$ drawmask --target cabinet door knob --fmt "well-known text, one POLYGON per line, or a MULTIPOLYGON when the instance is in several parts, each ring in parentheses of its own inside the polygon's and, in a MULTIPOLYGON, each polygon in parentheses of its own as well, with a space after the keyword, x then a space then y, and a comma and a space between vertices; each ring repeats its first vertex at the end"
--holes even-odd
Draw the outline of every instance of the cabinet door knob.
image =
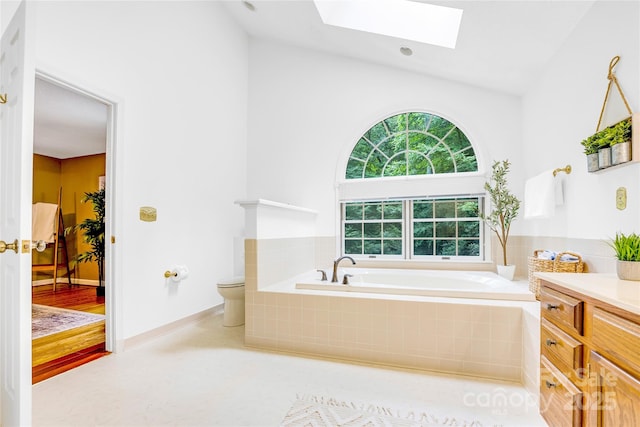
POLYGON ((547 340, 546 338, 546 345, 549 346, 556 345, 557 343, 558 342, 552 339, 548 338, 547 340))
POLYGON ((556 384, 547 380, 545 380, 546 386, 546 387, 550 389, 551 388, 556 387, 556 384))
POLYGON ((547 310, 552 310, 556 309, 555 310, 559 309, 559 305, 556 305, 548 303, 546 305, 547 310))

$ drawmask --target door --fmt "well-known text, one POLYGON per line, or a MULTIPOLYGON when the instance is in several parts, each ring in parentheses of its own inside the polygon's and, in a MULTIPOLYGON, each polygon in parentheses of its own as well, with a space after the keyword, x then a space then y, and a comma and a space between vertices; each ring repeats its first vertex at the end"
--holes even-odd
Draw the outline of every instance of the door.
POLYGON ((31 202, 33 134, 34 71, 33 36, 32 26, 28 23, 31 18, 30 5, 23 1, 2 36, 0 51, 0 93, 6 94, 7 102, 0 105, 0 239, 10 244, 0 256, 0 361, 0 423, 4 426, 31 425, 31 288, 30 283, 31 249, 31 202))

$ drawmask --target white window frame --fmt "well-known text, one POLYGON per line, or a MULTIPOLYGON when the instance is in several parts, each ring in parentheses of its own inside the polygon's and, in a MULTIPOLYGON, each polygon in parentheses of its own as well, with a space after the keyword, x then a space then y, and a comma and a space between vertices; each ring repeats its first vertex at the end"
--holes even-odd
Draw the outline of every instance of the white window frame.
MULTIPOLYGON (((441 255, 414 255, 414 232, 413 203, 417 201, 430 201, 458 199, 478 199, 479 214, 483 213, 486 200, 485 194, 462 194, 448 196, 432 197, 419 197, 386 199, 344 200, 340 202, 340 251, 342 255, 349 255, 355 259, 368 260, 409 260, 432 261, 450 261, 477 262, 484 261, 487 255, 486 248, 484 223, 480 217, 458 218, 442 218, 456 222, 479 221, 479 256, 441 255), (345 253, 346 236, 344 232, 347 221, 345 217, 347 203, 360 203, 395 202, 402 201, 402 255, 370 254, 355 254, 345 253)), ((431 221, 435 229, 436 217, 431 221)), ((383 219, 379 220, 370 221, 384 223, 383 219)), ((457 235, 454 240, 461 240, 457 235)), ((363 218, 362 223, 367 222, 363 218)), ((434 244, 437 239, 434 237, 434 244)))

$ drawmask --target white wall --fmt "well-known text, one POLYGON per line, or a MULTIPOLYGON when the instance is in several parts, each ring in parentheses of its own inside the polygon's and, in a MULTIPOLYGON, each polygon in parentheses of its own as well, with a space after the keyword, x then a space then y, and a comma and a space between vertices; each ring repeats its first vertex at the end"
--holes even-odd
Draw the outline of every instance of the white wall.
MULTIPOLYGON (((519 98, 421 75, 338 56, 252 39, 250 43, 248 171, 248 199, 263 198, 318 210, 318 233, 322 236, 335 235, 336 219, 336 176, 345 176, 342 168, 354 145, 365 131, 380 120, 398 112, 414 110, 433 112, 451 120, 461 128, 475 145, 483 170, 489 168, 493 160, 509 158, 514 165, 512 177, 515 183, 522 183, 523 159, 521 149, 521 107, 519 98)), ((427 180, 424 193, 429 194, 427 180)))
POLYGON ((234 237, 242 234, 243 211, 232 202, 246 195, 246 143, 248 39, 218 2, 38 2, 37 7, 37 64, 40 69, 84 86, 113 94, 122 110, 116 158, 116 215, 114 219, 118 270, 114 280, 119 292, 122 330, 117 339, 125 339, 209 308, 222 302, 215 285, 218 280, 234 274, 233 255, 234 237), (178 285, 169 285, 162 273, 175 264, 185 264, 190 270, 190 277, 178 285), (157 222, 141 222, 138 215, 140 206, 157 207, 157 222))
MULTIPOLYGON (((524 164, 527 178, 543 171, 571 164, 573 171, 570 176, 563 176, 565 183, 565 205, 559 208, 553 218, 522 220, 522 234, 591 239, 604 239, 614 236, 616 232, 640 232, 640 164, 626 166, 620 169, 595 173, 586 173, 586 160, 580 141, 595 132, 608 82, 607 77, 609 62, 616 55, 622 57, 615 70, 618 80, 633 111, 640 111, 640 26, 640 3, 628 1, 602 1, 595 4, 558 53, 551 61, 535 86, 531 88, 523 99, 523 155, 529 161, 524 164), (628 207, 623 212, 615 208, 615 191, 620 186, 627 187, 628 207)), ((615 87, 611 94, 605 126, 629 116, 615 87)))

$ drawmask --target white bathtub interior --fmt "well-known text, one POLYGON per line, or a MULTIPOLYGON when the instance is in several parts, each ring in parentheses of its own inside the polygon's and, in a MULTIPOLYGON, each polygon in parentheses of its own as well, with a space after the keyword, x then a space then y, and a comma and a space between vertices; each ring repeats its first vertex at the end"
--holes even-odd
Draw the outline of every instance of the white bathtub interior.
MULTIPOLYGON (((480 271, 424 270, 376 269, 350 268, 341 268, 338 272, 338 283, 333 283, 327 280, 321 280, 321 274, 317 271, 311 271, 296 277, 296 289, 384 294, 450 297, 520 301, 535 301, 535 297, 524 283, 511 281, 505 279, 492 272, 480 271), (347 274, 348 284, 341 283, 347 274)), ((327 271, 327 277, 331 278, 331 271, 327 271)))

